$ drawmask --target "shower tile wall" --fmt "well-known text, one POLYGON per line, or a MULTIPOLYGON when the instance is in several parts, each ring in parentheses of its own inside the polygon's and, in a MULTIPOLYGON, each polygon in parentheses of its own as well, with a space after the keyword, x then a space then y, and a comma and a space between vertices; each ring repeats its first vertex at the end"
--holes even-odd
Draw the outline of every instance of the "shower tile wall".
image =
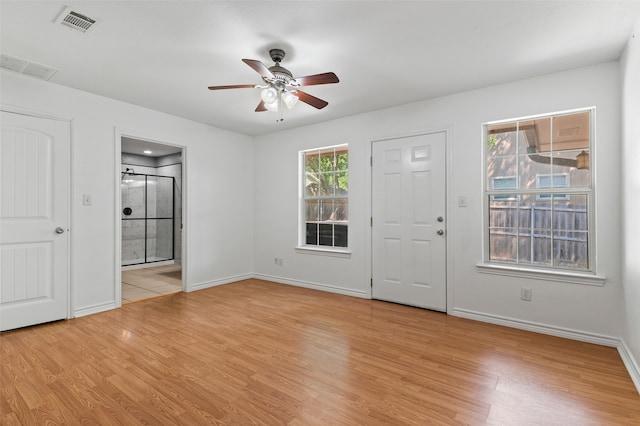
MULTIPOLYGON (((141 263, 145 261, 145 224, 144 220, 122 220, 122 253, 123 265, 141 263)), ((125 176, 121 185, 122 203, 123 210, 127 207, 131 208, 132 212, 129 216, 121 213, 123 219, 144 219, 145 215, 144 196, 145 185, 144 176, 130 176, 125 176), (125 182, 125 179, 129 181, 132 182, 125 182)))
POLYGON ((175 162, 180 160, 180 158, 172 159, 168 156, 161 159, 161 160, 174 162, 174 164, 160 165, 157 168, 157 174, 164 176, 171 176, 175 178, 174 202, 175 208, 174 215, 175 219, 174 226, 174 258, 176 263, 181 263, 182 210, 182 196, 181 192, 182 188, 182 164, 175 162))
MULTIPOLYGON (((180 263, 181 233, 181 164, 174 163, 181 160, 179 154, 156 159, 123 153, 123 161, 120 169, 124 172, 128 168, 133 169, 134 173, 165 176, 172 176, 176 178, 176 186, 172 189, 173 179, 148 177, 147 194, 147 227, 146 231, 147 241, 147 261, 170 259, 174 256, 176 263, 180 263), (147 165, 151 161, 157 161, 158 167, 147 165), (173 214, 176 221, 155 218, 170 218, 173 214), (175 223, 175 228, 172 233, 171 225, 175 223), (156 236, 166 236, 166 238, 156 238, 156 236), (171 204, 172 194, 175 198, 171 204)), ((145 220, 122 220, 122 265, 141 263, 145 261, 145 220)), ((122 208, 129 207, 133 210, 129 216, 122 214, 123 218, 145 218, 144 193, 145 176, 132 176, 126 175, 126 179, 133 182, 122 183, 122 208)))

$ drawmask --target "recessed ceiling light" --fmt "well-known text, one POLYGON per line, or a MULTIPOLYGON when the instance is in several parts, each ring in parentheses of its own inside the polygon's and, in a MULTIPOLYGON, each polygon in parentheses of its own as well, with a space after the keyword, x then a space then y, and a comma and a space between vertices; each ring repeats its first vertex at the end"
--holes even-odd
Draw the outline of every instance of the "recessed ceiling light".
POLYGON ((150 150, 144 150, 144 152, 143 150, 144 154, 152 154, 152 151, 150 150))

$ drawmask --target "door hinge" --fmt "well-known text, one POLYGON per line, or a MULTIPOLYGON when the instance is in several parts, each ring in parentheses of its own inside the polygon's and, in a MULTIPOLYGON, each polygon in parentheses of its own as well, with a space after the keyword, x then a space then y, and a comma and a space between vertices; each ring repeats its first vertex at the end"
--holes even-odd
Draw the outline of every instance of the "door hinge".
POLYGON ((374 218, 370 217, 370 225, 372 228, 373 224, 373 219, 374 218))
POLYGON ((372 168, 373 164, 373 158, 374 157, 370 156, 370 165, 372 168))
POLYGON ((371 278, 370 281, 370 286, 372 289, 373 283, 373 278, 371 278))

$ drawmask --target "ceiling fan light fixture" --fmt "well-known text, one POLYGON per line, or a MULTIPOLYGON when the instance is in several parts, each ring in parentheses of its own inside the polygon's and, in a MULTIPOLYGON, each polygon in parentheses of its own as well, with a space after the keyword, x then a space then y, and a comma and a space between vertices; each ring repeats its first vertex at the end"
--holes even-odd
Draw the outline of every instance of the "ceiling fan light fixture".
POLYGON ((278 97, 278 91, 273 87, 269 87, 262 90, 261 95, 262 100, 267 104, 277 103, 278 97))
POLYGON ((264 104, 268 111, 278 111, 279 109, 279 102, 277 98, 275 101, 269 103, 265 102, 264 104))
POLYGON ((291 92, 284 92, 282 95, 282 99, 288 109, 291 109, 297 103, 299 99, 296 95, 291 92))

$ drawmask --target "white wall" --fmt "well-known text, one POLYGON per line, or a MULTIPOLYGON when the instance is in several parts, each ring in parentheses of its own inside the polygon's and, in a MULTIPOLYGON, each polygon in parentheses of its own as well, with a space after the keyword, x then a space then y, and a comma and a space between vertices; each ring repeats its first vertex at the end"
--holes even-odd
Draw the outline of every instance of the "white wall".
POLYGON ((635 362, 635 377, 636 385, 640 390, 640 321, 640 223, 638 216, 640 209, 640 61, 640 21, 639 19, 629 40, 621 61, 622 76, 623 134, 623 197, 624 201, 623 210, 623 277, 624 295, 622 304, 625 309, 625 325, 623 337, 631 356, 635 362))
POLYGON ((2 70, 0 91, 2 104, 39 112, 72 118, 72 245, 73 314, 81 315, 111 308, 115 305, 116 259, 115 223, 116 187, 116 172, 120 160, 115 157, 115 130, 154 140, 186 146, 185 181, 189 203, 186 234, 188 244, 185 258, 188 289, 194 289, 249 276, 253 269, 250 251, 252 240, 253 202, 246 189, 253 185, 252 168, 252 138, 121 102, 8 72, 2 70), (82 206, 83 193, 93 194, 93 206, 82 206))
POLYGON ((255 138, 254 194, 255 210, 254 270, 259 276, 293 284, 312 286, 365 297, 370 294, 370 172, 369 161, 371 141, 385 137, 403 135, 428 129, 451 128, 448 194, 448 239, 452 275, 447 278, 454 299, 448 301, 449 312, 460 315, 480 314, 487 320, 511 319, 515 321, 546 326, 548 330, 570 331, 579 336, 610 341, 620 336, 621 323, 620 302, 622 284, 620 270, 620 78, 618 61, 501 85, 261 136, 255 138), (598 246, 597 273, 607 277, 604 287, 479 274, 475 265, 482 260, 482 163, 481 123, 489 121, 592 106, 596 106, 596 140, 597 236, 598 246), (349 244, 353 253, 350 259, 337 258, 296 253, 294 248, 297 242, 298 150, 349 142, 350 154, 350 217, 349 244), (520 301, 520 286, 532 288, 533 301, 520 301), (454 202, 458 196, 468 196, 468 207, 460 208, 454 202), (285 266, 274 265, 273 257, 283 257, 285 266))
MULTIPOLYGON (((620 175, 620 67, 616 61, 599 65, 478 90, 252 138, 98 96, 2 71, 1 103, 73 118, 73 245, 72 274, 75 312, 86 313, 111 306, 114 302, 116 165, 114 142, 115 128, 133 135, 186 146, 185 175, 189 201, 188 220, 187 276, 190 289, 255 275, 365 297, 369 296, 370 260, 370 141, 432 129, 451 129, 447 220, 452 269, 448 280, 452 296, 448 303, 451 314, 476 313, 492 318, 505 318, 594 336, 619 337, 624 318, 622 309, 620 175), (608 278, 603 287, 479 274, 475 266, 482 256, 481 122, 590 106, 597 106, 596 159, 598 273, 608 278), (298 150, 349 142, 350 146, 350 223, 349 238, 352 256, 346 259, 297 253, 298 150), (525 303, 519 299, 521 285, 533 289, 533 300, 525 303), (93 193, 93 207, 81 206, 82 193, 93 193), (453 201, 460 195, 468 197, 468 207, 458 208, 453 201), (284 266, 273 265, 273 257, 284 258, 284 266)), ((637 355, 639 345, 637 312, 628 308, 626 339, 637 355)), ((627 291, 633 291, 631 301, 637 305, 639 273, 631 259, 625 265, 627 291)), ((626 70, 637 76, 637 48, 628 56, 626 70)), ((627 244, 626 257, 637 259, 639 246, 633 242, 627 244)), ((627 143, 628 154, 638 156, 638 144, 627 143)), ((637 171, 629 166, 626 174, 638 183, 637 171)), ((637 97, 630 104, 631 111, 638 111, 637 97)), ((627 194, 637 193, 637 186, 627 188, 627 194)), ((638 84, 636 76, 626 82, 638 84)))

